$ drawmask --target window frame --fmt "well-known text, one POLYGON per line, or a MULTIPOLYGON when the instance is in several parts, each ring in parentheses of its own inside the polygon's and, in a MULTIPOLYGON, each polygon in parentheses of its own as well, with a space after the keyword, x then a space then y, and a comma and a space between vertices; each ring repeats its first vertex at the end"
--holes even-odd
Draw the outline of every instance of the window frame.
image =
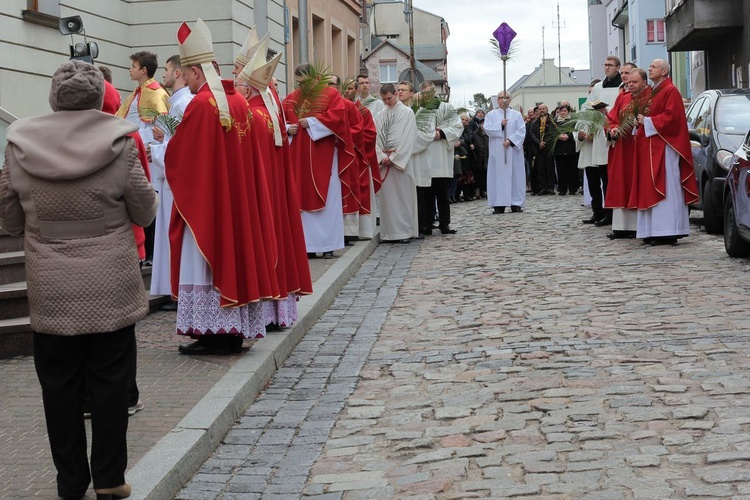
MULTIPOLYGON (((396 61, 379 61, 379 79, 380 83, 398 83, 398 66, 396 61), (389 68, 393 68, 393 74, 387 76, 393 79, 385 79, 383 69, 384 67, 389 68)), ((387 72, 390 73, 390 71, 387 72)))
POLYGON ((662 44, 666 43, 666 28, 664 19, 646 19, 646 44, 662 44), (659 35, 661 32, 661 40, 659 35), (651 36, 654 39, 650 39, 651 36))
POLYGON ((61 7, 59 1, 57 3, 56 13, 50 13, 43 10, 39 10, 39 0, 27 0, 27 8, 22 11, 22 18, 26 21, 45 26, 57 29, 59 28, 59 21, 61 17, 61 7))

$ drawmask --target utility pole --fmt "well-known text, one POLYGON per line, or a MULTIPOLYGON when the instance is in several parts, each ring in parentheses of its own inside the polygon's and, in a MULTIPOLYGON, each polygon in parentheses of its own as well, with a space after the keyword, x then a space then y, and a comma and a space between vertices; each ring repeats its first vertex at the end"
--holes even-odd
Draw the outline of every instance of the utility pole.
POLYGON ((416 90, 417 87, 416 80, 416 62, 414 52, 413 12, 413 0, 405 0, 405 15, 406 21, 409 25, 409 35, 410 57, 410 69, 409 80, 416 90))
POLYGON ((562 68, 561 61, 561 28, 566 27, 560 21, 560 6, 558 1, 557 6, 557 24, 553 23, 553 27, 557 27, 558 41, 558 64, 559 82, 561 85, 561 73, 562 75, 561 68, 562 68))
POLYGON ((298 17, 299 29, 299 58, 300 64, 309 63, 309 32, 307 0, 298 0, 298 11, 299 19, 298 17))
POLYGON ((544 36, 545 27, 543 23, 542 26, 542 58, 543 80, 543 84, 546 85, 546 76, 545 55, 545 34, 544 36))

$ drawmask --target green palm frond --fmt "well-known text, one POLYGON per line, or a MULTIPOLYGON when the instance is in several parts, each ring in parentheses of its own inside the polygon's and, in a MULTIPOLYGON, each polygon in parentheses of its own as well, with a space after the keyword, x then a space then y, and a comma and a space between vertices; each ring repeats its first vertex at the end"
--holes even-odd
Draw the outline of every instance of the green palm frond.
POLYGON ((450 123, 454 121, 458 118, 458 114, 454 107, 450 105, 445 106, 440 106, 436 111, 435 120, 436 124, 436 128, 442 128, 450 123))
POLYGON ((297 101, 293 103, 294 112, 298 118, 304 118, 309 116, 313 116, 325 110, 327 106, 324 97, 324 90, 329 86, 329 82, 332 75, 328 69, 317 63, 310 65, 310 69, 300 78, 296 85, 298 90, 297 101))
POLYGON ((419 98, 413 100, 411 106, 414 113, 417 129, 421 132, 434 132, 436 125, 436 115, 442 101, 437 97, 425 98, 420 95, 419 98))
POLYGON ((365 99, 360 99, 361 104, 366 107, 370 107, 368 106, 373 102, 378 99, 376 96, 372 95, 368 95, 365 99))
POLYGON ((377 134, 377 144, 380 149, 389 156, 394 152, 398 143, 398 139, 392 132, 392 128, 394 121, 394 115, 390 113, 386 110, 383 114, 379 125, 376 130, 377 134))
POLYGON ((511 60, 516 53, 518 43, 511 42, 507 56, 503 57, 500 51, 498 40, 491 38, 489 40, 491 47, 491 53, 496 57, 501 60, 511 60))
POLYGON ((179 125, 182 120, 182 113, 180 113, 176 116, 162 113, 154 109, 147 108, 142 111, 145 117, 150 118, 154 125, 162 130, 170 136, 174 136, 178 125, 179 125))
POLYGON ((549 155, 553 154, 559 140, 559 136, 563 134, 567 134, 571 136, 580 132, 584 132, 588 135, 595 135, 599 130, 603 130, 607 122, 606 115, 598 110, 585 110, 570 115, 570 119, 562 123, 551 122, 551 125, 555 127, 557 131, 548 149, 549 155))

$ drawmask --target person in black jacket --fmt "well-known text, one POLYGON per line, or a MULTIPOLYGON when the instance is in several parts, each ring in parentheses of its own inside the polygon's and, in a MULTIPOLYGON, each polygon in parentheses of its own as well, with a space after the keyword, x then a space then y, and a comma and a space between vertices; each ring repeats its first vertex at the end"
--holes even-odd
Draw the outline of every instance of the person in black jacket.
MULTIPOLYGON (((576 193, 579 187, 578 158, 574 137, 569 133, 559 134, 554 151, 554 158, 556 167, 558 183, 558 194, 562 196, 568 193, 572 195, 576 193)), ((556 124, 561 127, 570 121, 571 108, 569 104, 563 104, 558 107, 556 115, 556 124)))
POLYGON ((489 154, 489 138, 484 130, 484 119, 480 119, 478 128, 472 135, 470 149, 474 159, 474 175, 476 184, 475 197, 479 197, 486 198, 486 194, 487 170, 489 154))
POLYGON ((534 176, 536 179, 536 186, 539 195, 554 194, 554 187, 556 180, 553 153, 551 149, 555 137, 559 132, 553 120, 549 114, 547 105, 541 104, 539 107, 539 116, 532 124, 529 129, 531 140, 537 150, 536 157, 534 161, 534 176))

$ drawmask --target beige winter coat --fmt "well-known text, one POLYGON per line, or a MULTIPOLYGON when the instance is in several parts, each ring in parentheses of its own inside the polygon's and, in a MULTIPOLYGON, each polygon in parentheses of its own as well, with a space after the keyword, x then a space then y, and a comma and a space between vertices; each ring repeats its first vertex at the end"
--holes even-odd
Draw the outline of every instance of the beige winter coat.
POLYGON ((58 112, 17 121, 8 128, 5 164, 0 176, 0 227, 14 235, 25 233, 26 270, 31 326, 36 332, 63 335, 74 335, 113 331, 134 323, 148 313, 148 304, 139 266, 136 246, 130 224, 148 226, 156 214, 157 198, 140 165, 134 140, 127 136, 137 128, 123 119, 94 110, 58 111, 58 112))

